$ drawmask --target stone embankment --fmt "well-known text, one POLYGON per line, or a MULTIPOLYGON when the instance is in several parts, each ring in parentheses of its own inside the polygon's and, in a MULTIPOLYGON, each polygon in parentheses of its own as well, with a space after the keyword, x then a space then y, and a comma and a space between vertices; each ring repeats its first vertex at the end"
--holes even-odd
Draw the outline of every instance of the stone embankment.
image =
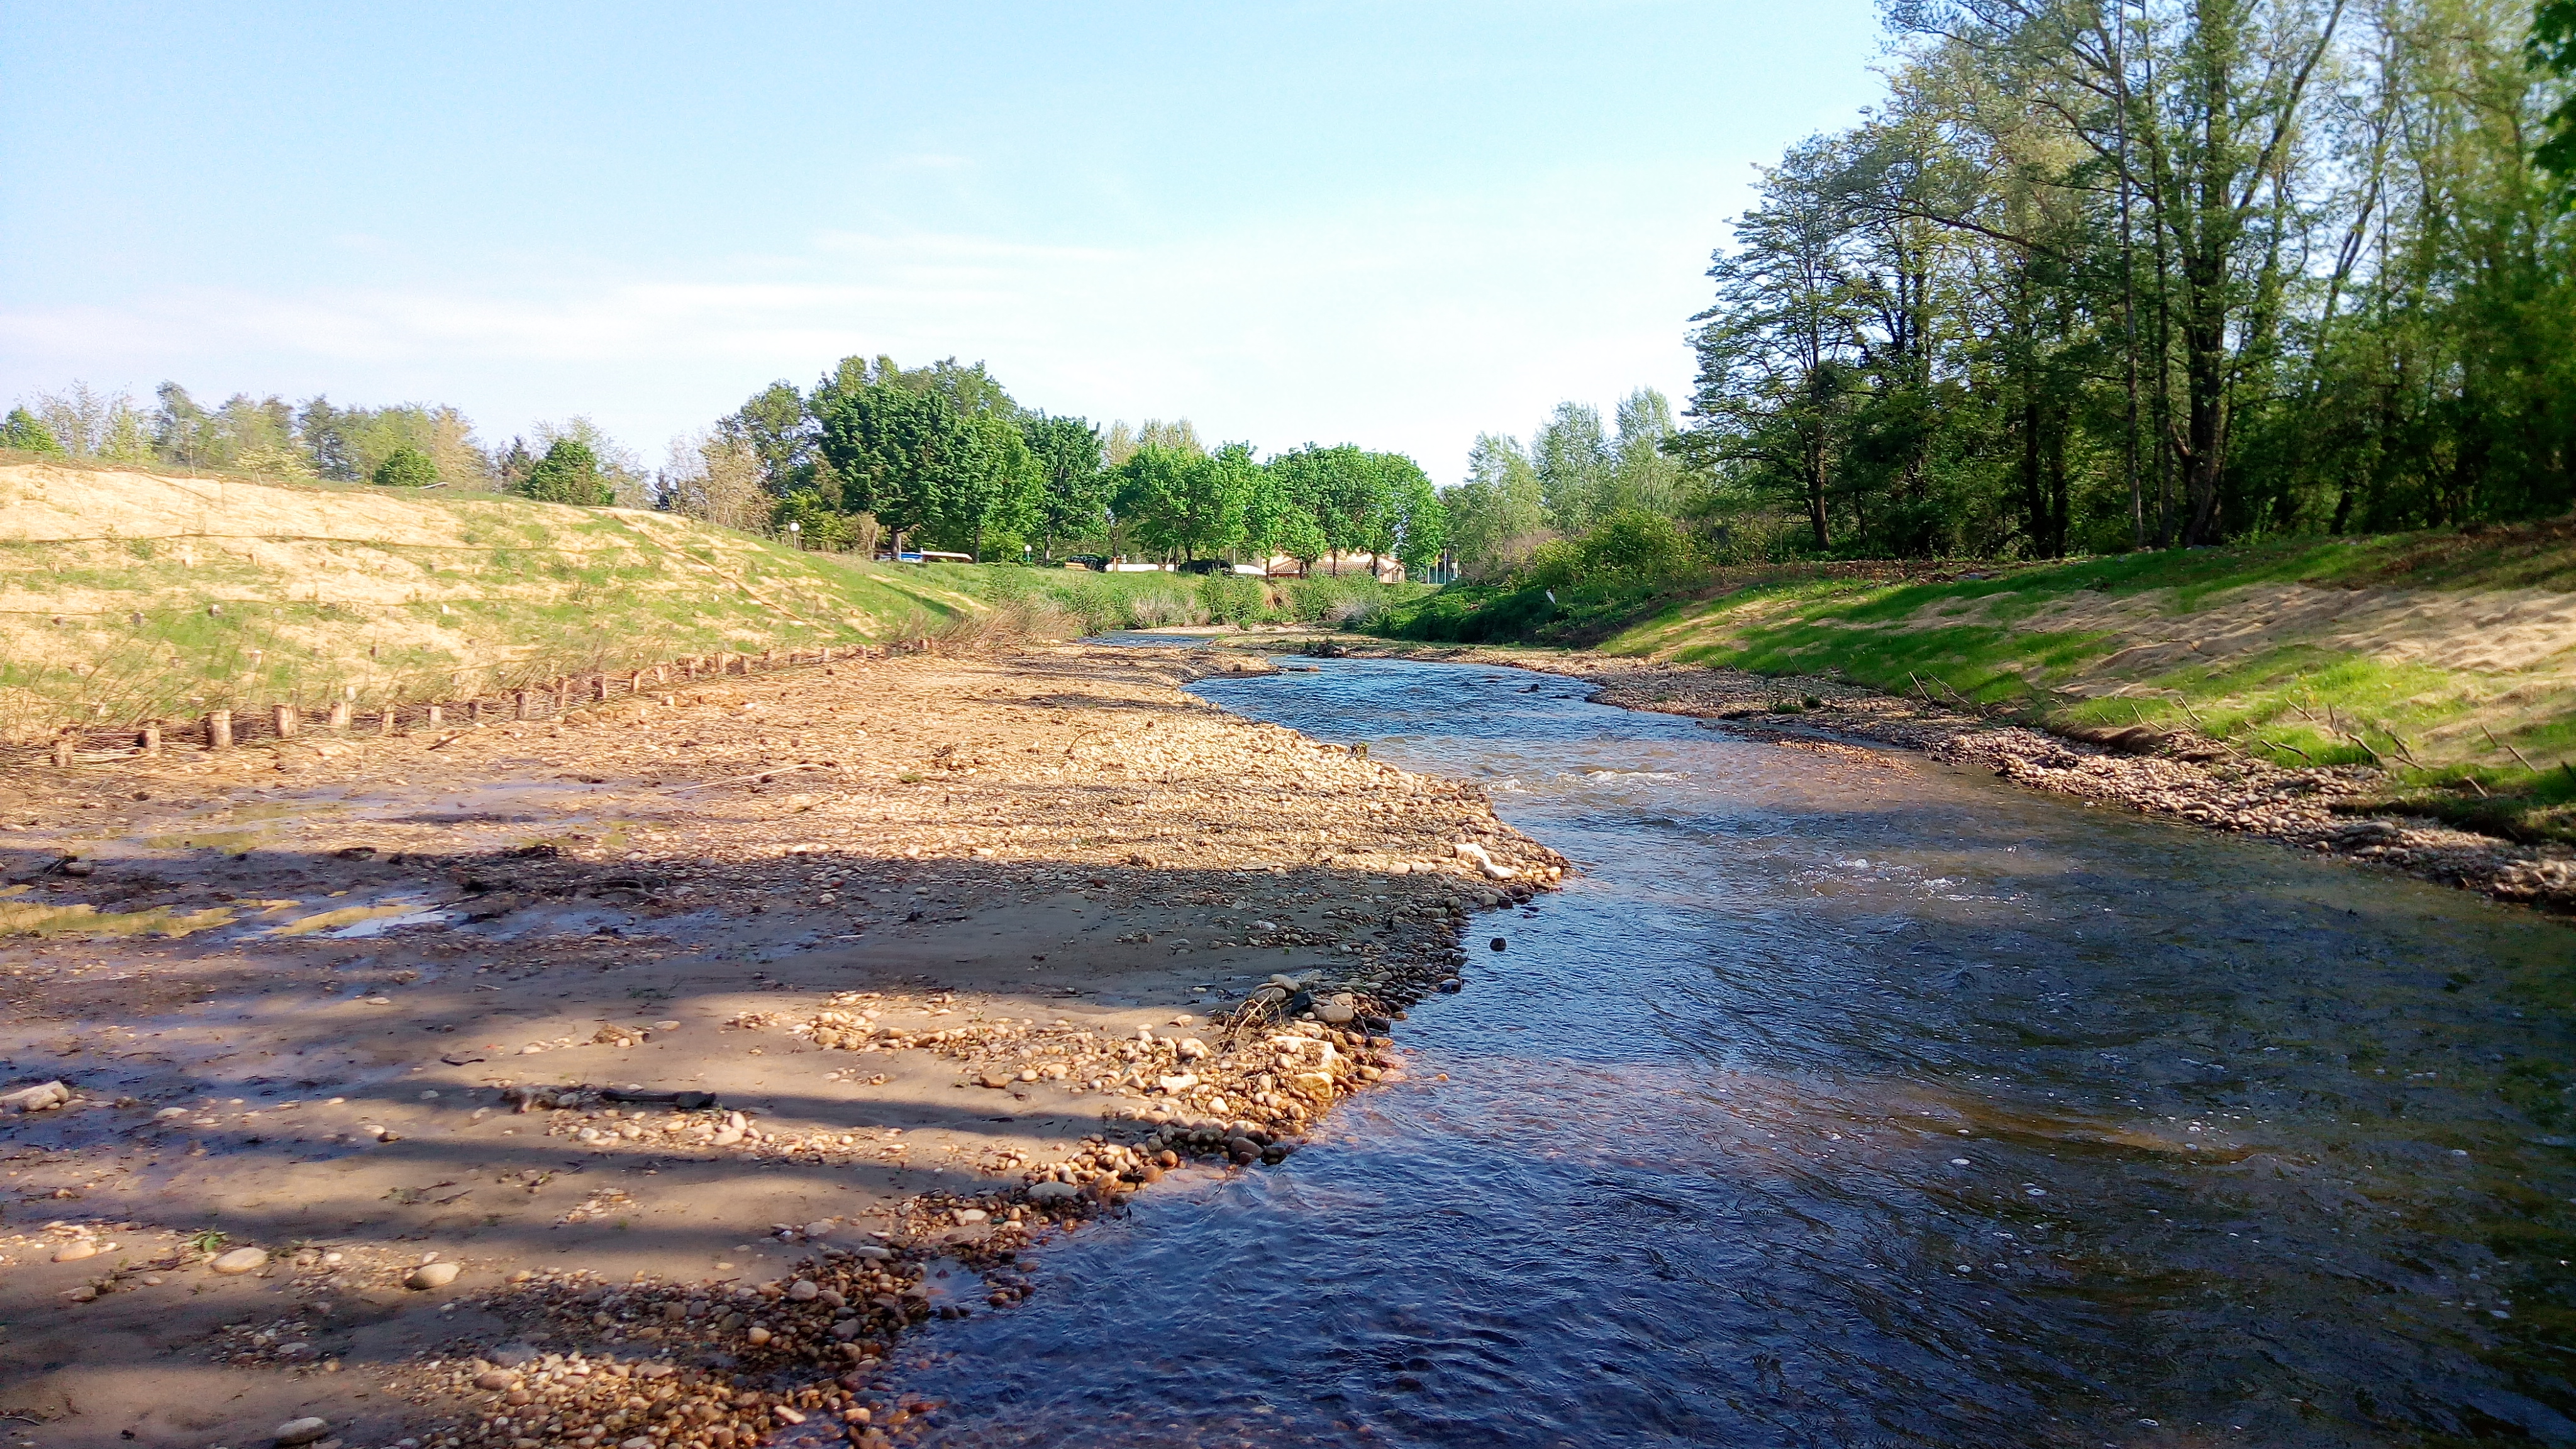
POLYGON ((880 1389, 885 1348, 909 1324, 1017 1302, 1049 1241, 1168 1175, 1260 1170, 1285 1159, 1338 1095, 1405 1073, 1395 1034, 1409 1004, 1460 981, 1466 920, 1553 885, 1566 863, 1500 823, 1477 787, 1393 769, 1355 748, 1225 716, 1182 690, 1199 673, 1268 667, 1241 657, 1059 647, 988 660, 921 657, 715 681, 536 721, 204 751, 11 773, 0 824, 0 1093, 32 1092, 0 1125, 15 1211, 0 1231, 0 1412, 42 1422, 48 1445, 340 1443, 347 1448, 620 1444, 725 1449, 818 1417, 857 1444, 899 1439, 933 1415, 880 1389))
POLYGON ((1837 739, 1859 739, 1916 750, 1948 763, 1981 766, 2018 784, 2365 862, 2558 913, 2576 913, 2576 850, 2556 845, 2526 846, 2412 816, 2355 808, 2385 790, 2379 771, 2360 766, 2286 769, 2199 737, 2135 729, 2078 739, 1917 698, 1897 698, 1827 677, 1779 677, 1567 651, 1395 648, 1339 644, 1349 652, 1520 667, 1596 683, 1601 704, 1704 718, 1735 732, 1793 749, 1835 749, 1837 739))

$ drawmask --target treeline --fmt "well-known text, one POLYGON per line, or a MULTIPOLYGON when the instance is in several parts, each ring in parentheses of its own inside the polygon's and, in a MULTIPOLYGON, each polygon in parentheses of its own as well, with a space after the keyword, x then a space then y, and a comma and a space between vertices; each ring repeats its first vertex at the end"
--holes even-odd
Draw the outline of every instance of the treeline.
POLYGON ((1689 505, 1713 551, 2047 556, 2291 534, 2375 531, 2554 515, 2576 503, 2576 218, 2535 149, 2576 172, 2576 3, 2546 3, 2539 35, 2527 0, 2145 0, 1898 0, 1887 12, 1905 42, 1884 103, 1859 127, 1802 143, 1763 173, 1759 197, 1711 268, 1716 301, 1694 321, 1699 367, 1688 427, 1667 446, 1697 477, 1689 505))
POLYGON ((673 441, 665 466, 655 471, 585 418, 539 426, 501 448, 486 448, 458 409, 418 404, 369 409, 241 394, 209 408, 176 383, 162 384, 151 407, 81 385, 24 400, 0 422, 0 447, 126 463, 246 471, 276 477, 506 490, 559 503, 663 508, 746 531, 789 534, 806 548, 842 551, 892 546, 968 552, 982 559, 1058 558, 1086 551, 1148 559, 1392 557, 1418 576, 1438 563, 1448 540, 1445 508, 1424 470, 1402 454, 1312 444, 1260 459, 1245 442, 1208 448, 1187 421, 1109 427, 1019 406, 983 366, 947 360, 907 370, 884 357, 846 359, 808 391, 777 381, 709 428, 673 441))
POLYGON ((1552 540, 1586 534, 1607 521, 1635 512, 1670 518, 1694 496, 1682 468, 1669 451, 1677 432, 1670 401, 1649 387, 1632 392, 1615 407, 1615 432, 1606 434, 1598 410, 1574 401, 1562 402, 1535 431, 1526 449, 1514 435, 1479 434, 1470 453, 1468 479, 1445 492, 1451 543, 1462 574, 1480 579, 1493 577, 1531 557, 1552 540))
POLYGON ((305 479, 515 491, 559 501, 651 507, 659 484, 638 457, 585 418, 538 425, 503 448, 486 449, 460 410, 430 403, 344 409, 320 394, 298 402, 244 393, 208 407, 175 382, 162 383, 148 407, 127 394, 106 394, 76 381, 64 390, 23 399, 0 422, 0 448, 117 463, 247 472, 291 481, 305 479))
POLYGON ((1057 558, 1086 551, 1172 561, 1279 554, 1310 564, 1329 555, 1391 555, 1417 574, 1437 563, 1447 542, 1445 512, 1428 476, 1404 455, 1310 444, 1260 459, 1246 442, 1207 448, 1187 422, 1111 428, 1018 405, 980 363, 963 367, 953 359, 907 369, 883 357, 846 359, 804 393, 787 381, 775 382, 702 434, 679 445, 666 476, 671 505, 738 526, 792 526, 809 547, 870 550, 882 535, 899 546, 967 552, 984 559, 1057 558))

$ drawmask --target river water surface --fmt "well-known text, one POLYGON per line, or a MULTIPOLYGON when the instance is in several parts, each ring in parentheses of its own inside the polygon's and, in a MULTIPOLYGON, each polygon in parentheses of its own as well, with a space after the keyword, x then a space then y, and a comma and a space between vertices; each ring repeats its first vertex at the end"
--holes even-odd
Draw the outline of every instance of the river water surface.
POLYGON ((2576 1164, 2565 1107, 2570 928, 2439 888, 2030 793, 1903 754, 1752 743, 1692 720, 1594 706, 1575 681, 1491 668, 1357 660, 1196 686, 1212 702, 1413 768, 1486 782, 1504 818, 1579 862, 1581 873, 1522 913, 1477 918, 1467 991, 1424 1003, 1399 1030, 1414 1080, 1349 1099, 1283 1168, 1176 1177, 1125 1214, 1038 1251, 1038 1295, 1017 1309, 934 1326, 895 1367, 899 1386, 941 1400, 930 1445, 1760 1445, 2435 1444, 2474 1439, 2573 1442, 2568 1277, 2576 1164))

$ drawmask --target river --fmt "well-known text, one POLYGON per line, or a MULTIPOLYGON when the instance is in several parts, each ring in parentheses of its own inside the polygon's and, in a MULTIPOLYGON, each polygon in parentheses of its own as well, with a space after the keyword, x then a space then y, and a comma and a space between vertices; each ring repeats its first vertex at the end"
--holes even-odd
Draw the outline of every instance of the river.
POLYGON ((2426 1445, 2482 1438, 2576 1442, 2568 1289, 2576 1173, 2567 1098, 2570 928, 2439 887, 2036 794, 1895 751, 1780 747, 1685 719, 1591 705, 1578 682, 1506 669, 1340 660, 1306 673, 1207 679, 1196 690, 1227 709, 1490 787, 1503 817, 1581 864, 1562 892, 1473 923, 1467 990, 1421 1004, 1399 1030, 1413 1079, 1345 1102, 1312 1145, 1278 1169, 1177 1174, 1123 1215, 1039 1250, 1031 1302, 924 1332, 893 1366, 897 1386, 941 1401, 925 1445, 2426 1445))

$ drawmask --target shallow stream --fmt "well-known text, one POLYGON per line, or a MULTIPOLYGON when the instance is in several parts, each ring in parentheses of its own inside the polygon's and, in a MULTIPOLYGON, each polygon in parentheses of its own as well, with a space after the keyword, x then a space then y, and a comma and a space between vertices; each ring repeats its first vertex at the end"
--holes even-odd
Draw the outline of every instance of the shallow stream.
POLYGON ((1577 682, 1493 668, 1344 660, 1307 673, 1203 681, 1206 699, 1416 769, 1485 781, 1505 819, 1578 861, 1582 873, 1523 913, 1478 918, 1466 992, 1425 1002, 1399 1030, 1414 1079, 1349 1100, 1284 1168, 1181 1178, 1038 1255, 1038 1294, 1022 1307, 937 1326, 908 1347, 898 1385, 941 1401, 927 1445, 2332 1445, 2575 1438, 2567 1257, 2576 1258, 2576 1128, 2563 1120, 2572 1037, 2563 1011, 2576 931, 2437 887, 2035 794, 1899 753, 1782 748, 1684 719, 1590 705, 1577 682))

